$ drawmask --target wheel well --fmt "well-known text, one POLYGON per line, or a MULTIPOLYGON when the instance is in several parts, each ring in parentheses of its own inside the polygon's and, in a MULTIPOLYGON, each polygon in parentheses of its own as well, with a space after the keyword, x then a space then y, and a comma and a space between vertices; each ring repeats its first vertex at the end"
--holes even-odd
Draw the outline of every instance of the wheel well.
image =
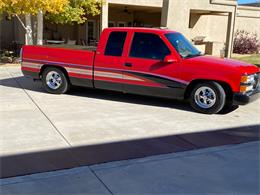
POLYGON ((45 69, 49 67, 51 67, 56 68, 60 70, 64 73, 68 80, 69 81, 70 81, 69 76, 67 71, 64 67, 52 65, 43 65, 41 68, 40 73, 40 77, 42 77, 42 75, 45 69))
POLYGON ((232 98, 233 92, 231 87, 228 83, 221 81, 209 80, 205 80, 201 79, 199 80, 195 80, 190 83, 187 87, 185 91, 185 99, 188 99, 189 98, 193 88, 198 84, 201 83, 210 81, 214 81, 221 85, 225 91, 226 92, 226 96, 227 100, 232 100, 232 98))

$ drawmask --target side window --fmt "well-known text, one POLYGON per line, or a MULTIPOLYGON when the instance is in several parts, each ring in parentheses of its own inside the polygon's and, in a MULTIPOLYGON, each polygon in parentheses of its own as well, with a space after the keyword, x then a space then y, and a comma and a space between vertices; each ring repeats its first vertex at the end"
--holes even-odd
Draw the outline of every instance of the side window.
POLYGON ((105 55, 110 56, 121 56, 123 52, 124 45, 127 34, 127 32, 111 32, 108 39, 105 51, 105 55))
POLYGON ((158 35, 149 33, 135 33, 132 43, 130 54, 130 57, 144 58, 149 59, 163 60, 165 57, 171 53, 169 49, 161 39, 158 35))

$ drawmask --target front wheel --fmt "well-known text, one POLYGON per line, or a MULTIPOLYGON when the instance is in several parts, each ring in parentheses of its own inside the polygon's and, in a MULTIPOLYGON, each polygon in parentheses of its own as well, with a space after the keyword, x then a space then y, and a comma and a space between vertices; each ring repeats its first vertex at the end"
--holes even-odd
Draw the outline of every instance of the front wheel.
POLYGON ((205 83, 200 83, 196 85, 193 89, 191 93, 190 99, 190 103, 193 108, 199 112, 206 114, 215 114, 221 111, 225 105, 226 101, 226 95, 225 91, 221 85, 216 82, 203 82, 205 83))
POLYGON ((53 67, 48 67, 43 71, 42 78, 42 82, 44 87, 47 92, 54 94, 62 94, 66 93, 69 89, 70 86, 67 78, 63 71, 57 68, 53 67))

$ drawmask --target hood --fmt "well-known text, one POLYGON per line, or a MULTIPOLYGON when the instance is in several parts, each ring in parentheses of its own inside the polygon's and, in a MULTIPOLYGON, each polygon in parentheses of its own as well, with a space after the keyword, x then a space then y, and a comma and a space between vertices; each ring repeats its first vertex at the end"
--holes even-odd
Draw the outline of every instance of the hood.
POLYGON ((252 64, 236 60, 230 59, 225 58, 225 59, 220 58, 211 56, 200 56, 192 58, 191 59, 192 61, 198 63, 208 65, 212 65, 221 68, 225 68, 236 69, 242 73, 240 74, 252 74, 260 71, 260 69, 256 66, 252 64))

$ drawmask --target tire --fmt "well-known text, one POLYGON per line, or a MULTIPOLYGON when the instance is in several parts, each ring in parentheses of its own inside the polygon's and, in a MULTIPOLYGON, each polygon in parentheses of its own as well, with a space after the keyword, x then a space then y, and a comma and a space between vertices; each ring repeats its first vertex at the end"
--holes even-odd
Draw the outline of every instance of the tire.
POLYGON ((213 82, 205 82, 197 84, 193 89, 190 96, 190 103, 193 108, 197 111, 201 113, 208 114, 215 114, 221 111, 224 107, 226 103, 226 95, 225 91, 221 85, 216 82, 211 81, 213 82))
POLYGON ((63 94, 67 92, 69 90, 70 86, 69 82, 66 76, 63 71, 57 68, 53 67, 48 67, 43 71, 42 78, 42 82, 43 86, 47 92, 54 94, 63 94))

